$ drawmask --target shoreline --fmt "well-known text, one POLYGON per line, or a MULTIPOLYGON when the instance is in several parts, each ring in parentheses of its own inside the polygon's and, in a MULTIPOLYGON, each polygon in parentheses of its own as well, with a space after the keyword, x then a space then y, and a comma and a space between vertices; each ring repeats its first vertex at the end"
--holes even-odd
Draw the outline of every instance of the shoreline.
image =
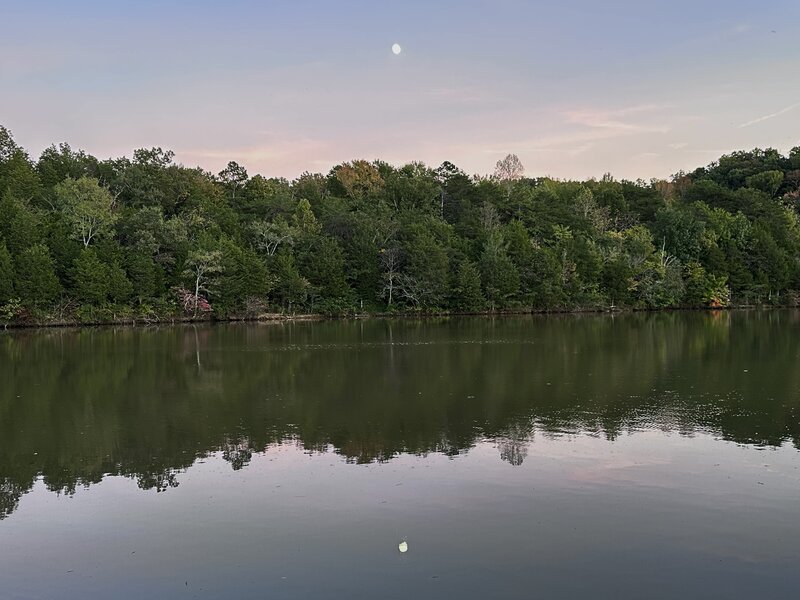
POLYGON ((799 308, 795 306, 761 305, 736 305, 721 307, 676 307, 655 309, 618 307, 608 308, 540 309, 515 309, 462 312, 454 311, 434 311, 372 312, 331 315, 319 313, 268 313, 252 316, 240 316, 213 318, 169 317, 155 319, 124 319, 93 321, 63 320, 47 322, 10 322, 4 324, 0 331, 43 329, 76 328, 135 327, 172 326, 192 324, 266 323, 340 321, 375 319, 426 319, 464 317, 504 317, 519 316, 629 314, 638 313, 706 312, 767 311, 794 309, 799 308))

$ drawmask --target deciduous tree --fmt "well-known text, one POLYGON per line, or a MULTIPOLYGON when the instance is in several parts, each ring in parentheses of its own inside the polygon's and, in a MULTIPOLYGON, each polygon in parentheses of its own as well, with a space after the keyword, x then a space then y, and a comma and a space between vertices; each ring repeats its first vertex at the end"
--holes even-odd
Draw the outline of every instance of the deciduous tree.
POLYGON ((116 217, 112 210, 113 200, 111 194, 99 184, 98 180, 90 177, 82 177, 78 180, 67 179, 57 185, 55 189, 56 204, 71 223, 76 237, 81 240, 86 249, 97 237, 111 234, 116 217))

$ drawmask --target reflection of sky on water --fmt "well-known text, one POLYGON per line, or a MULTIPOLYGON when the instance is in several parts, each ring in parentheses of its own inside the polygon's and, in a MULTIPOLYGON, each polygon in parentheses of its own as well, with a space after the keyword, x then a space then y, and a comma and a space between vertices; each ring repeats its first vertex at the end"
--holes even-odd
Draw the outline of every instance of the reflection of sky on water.
POLYGON ((797 589, 800 533, 800 424, 796 418, 800 379, 797 311, 573 317, 385 321, 31 332, 0 334, 0 484, 0 597, 297 597, 521 597, 535 590, 545 597, 755 597, 797 589), (409 552, 397 551, 405 538, 409 552))
POLYGON ((614 442, 592 435, 535 436, 518 467, 499 459, 497 441, 482 441, 466 453, 454 457, 401 455, 386 463, 354 464, 331 452, 307 452, 293 444, 276 445, 254 455, 248 467, 236 471, 216 452, 177 475, 179 485, 163 493, 138 491, 133 480, 112 476, 70 497, 52 495, 39 481, 12 516, 1 523, 0 575, 12 597, 24 590, 70 598, 109 594, 121 598, 171 596, 188 590, 202 597, 273 595, 347 597, 361 593, 391 597, 447 595, 514 594, 534 586, 550 598, 589 593, 593 588, 617 585, 622 573, 631 587, 619 590, 618 597, 641 597, 624 590, 648 590, 647 597, 670 597, 680 572, 686 590, 703 593, 727 589, 735 598, 762 585, 779 592, 800 581, 793 566, 800 557, 795 541, 800 532, 798 451, 791 446, 761 450, 700 434, 689 437, 655 431, 620 435, 614 442), (410 551, 400 557, 397 541, 408 539, 410 551), (563 578, 577 569, 581 578, 563 578))

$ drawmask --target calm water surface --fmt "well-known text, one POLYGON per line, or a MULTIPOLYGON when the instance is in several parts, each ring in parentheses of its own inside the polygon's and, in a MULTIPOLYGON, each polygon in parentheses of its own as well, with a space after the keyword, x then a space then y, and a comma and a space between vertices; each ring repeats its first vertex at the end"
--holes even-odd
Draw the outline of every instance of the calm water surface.
POLYGON ((800 313, 755 312, 271 324, 7 332, 0 336, 0 597, 5 598, 628 598, 795 597, 800 582, 800 313))

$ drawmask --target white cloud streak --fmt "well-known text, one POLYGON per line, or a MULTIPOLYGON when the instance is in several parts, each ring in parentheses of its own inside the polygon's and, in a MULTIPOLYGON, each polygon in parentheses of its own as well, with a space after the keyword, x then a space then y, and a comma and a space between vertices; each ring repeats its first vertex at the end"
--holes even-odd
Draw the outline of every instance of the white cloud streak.
POLYGON ((773 113, 765 115, 739 125, 739 128, 745 128, 750 126, 773 118, 784 114, 799 107, 800 107, 800 101, 773 113))

